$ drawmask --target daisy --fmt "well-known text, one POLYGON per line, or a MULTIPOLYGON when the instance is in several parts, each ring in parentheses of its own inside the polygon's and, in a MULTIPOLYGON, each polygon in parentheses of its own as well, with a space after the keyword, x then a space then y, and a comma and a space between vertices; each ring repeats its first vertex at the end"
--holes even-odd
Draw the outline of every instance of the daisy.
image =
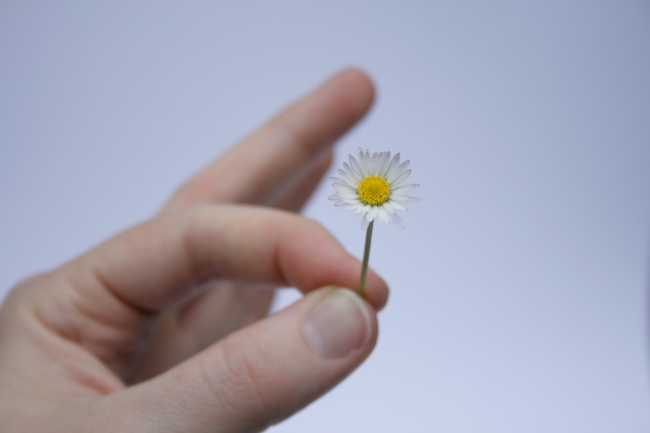
POLYGON ((389 223, 405 228, 403 220, 397 215, 397 211, 407 211, 405 203, 421 201, 406 194, 420 185, 416 184, 400 185, 407 179, 411 172, 408 160, 400 164, 400 154, 398 153, 391 159, 391 152, 375 152, 372 156, 367 149, 364 153, 360 147, 358 151, 358 160, 349 154, 349 164, 343 163, 343 169, 337 170, 341 178, 331 177, 336 193, 328 198, 344 210, 353 210, 355 213, 354 220, 361 220, 362 229, 366 228, 376 219, 380 224, 389 223))
POLYGON ((344 170, 338 169, 341 178, 332 177, 333 185, 337 192, 328 199, 335 201, 335 205, 355 212, 355 220, 362 219, 361 226, 367 230, 361 274, 357 292, 361 297, 364 293, 374 221, 378 220, 380 224, 387 223, 393 223, 403 228, 405 224, 397 214, 397 210, 406 211, 405 203, 419 201, 419 198, 411 197, 406 194, 420 185, 415 184, 401 185, 411 173, 408 160, 400 164, 400 153, 391 158, 390 152, 373 153, 372 157, 367 149, 364 154, 362 149, 358 148, 359 161, 349 154, 350 164, 344 163, 344 170))

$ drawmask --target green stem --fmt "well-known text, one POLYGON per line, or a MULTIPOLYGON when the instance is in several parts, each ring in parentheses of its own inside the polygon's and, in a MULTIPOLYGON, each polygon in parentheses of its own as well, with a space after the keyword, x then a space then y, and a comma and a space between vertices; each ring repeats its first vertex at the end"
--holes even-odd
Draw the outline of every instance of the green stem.
POLYGON ((359 285, 357 292, 359 296, 363 297, 365 289, 365 284, 368 266, 370 249, 372 233, 374 223, 374 219, 369 225, 367 229, 365 244, 363 262, 360 280, 359 285))

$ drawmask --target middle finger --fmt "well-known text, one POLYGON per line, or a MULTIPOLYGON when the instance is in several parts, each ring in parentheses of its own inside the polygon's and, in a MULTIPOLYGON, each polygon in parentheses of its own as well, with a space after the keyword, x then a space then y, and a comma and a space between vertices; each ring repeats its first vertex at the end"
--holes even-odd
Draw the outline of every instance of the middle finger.
POLYGON ((340 72, 310 94, 288 107, 260 129, 217 160, 184 185, 169 202, 164 210, 171 210, 208 202, 227 202, 270 205, 278 198, 278 191, 290 191, 305 174, 309 164, 361 119, 371 106, 374 95, 374 88, 368 76, 357 70, 349 69, 340 72))

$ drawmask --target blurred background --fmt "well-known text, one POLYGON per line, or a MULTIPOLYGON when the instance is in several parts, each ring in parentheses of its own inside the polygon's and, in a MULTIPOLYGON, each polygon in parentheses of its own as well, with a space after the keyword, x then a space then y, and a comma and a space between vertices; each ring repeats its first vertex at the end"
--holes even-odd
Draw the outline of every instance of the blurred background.
MULTIPOLYGON (((404 215, 407 227, 381 226, 374 233, 371 263, 393 288, 389 305, 380 316, 380 340, 371 358, 340 387, 270 432, 646 432, 650 430, 649 288, 650 264, 650 3, 645 1, 433 2, 37 2, 1 1, 0 6, 0 295, 26 275, 61 264, 115 233, 152 216, 177 186, 285 105, 343 67, 354 64, 370 73, 379 89, 376 105, 365 121, 339 143, 336 166, 358 147, 399 152, 413 163, 411 180, 422 185, 414 194, 423 199, 404 215)), ((305 211, 326 226, 359 258, 365 236, 351 214, 332 207, 330 184, 325 181, 305 211)), ((296 292, 286 288, 277 301, 276 310, 298 298, 296 292)))

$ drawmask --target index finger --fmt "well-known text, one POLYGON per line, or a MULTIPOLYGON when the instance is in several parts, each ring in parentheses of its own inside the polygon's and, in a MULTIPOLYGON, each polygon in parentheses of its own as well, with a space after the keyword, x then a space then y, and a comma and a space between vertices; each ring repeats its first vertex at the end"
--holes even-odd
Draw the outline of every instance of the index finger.
POLYGON ((271 204, 298 179, 305 176, 304 170, 308 170, 311 162, 351 128, 366 114, 374 98, 374 87, 366 74, 356 69, 347 69, 337 74, 311 93, 288 107, 251 135, 187 182, 172 198, 164 210, 176 209, 207 202, 227 202, 257 204, 271 204))
MULTIPOLYGON (((346 252, 336 239, 317 223, 291 213, 255 207, 230 205, 208 205, 155 218, 121 234, 60 269, 70 281, 85 282, 76 286, 86 291, 80 295, 89 301, 105 299, 106 291, 137 311, 158 311, 176 304, 191 295, 191 291, 206 280, 225 279, 244 282, 292 286, 306 292, 328 284, 354 288, 358 282, 361 265, 358 259, 346 252), (96 284, 89 284, 88 278, 93 278, 96 284)), ((387 286, 376 274, 368 276, 367 299, 378 309, 384 306, 387 296, 387 286)))

